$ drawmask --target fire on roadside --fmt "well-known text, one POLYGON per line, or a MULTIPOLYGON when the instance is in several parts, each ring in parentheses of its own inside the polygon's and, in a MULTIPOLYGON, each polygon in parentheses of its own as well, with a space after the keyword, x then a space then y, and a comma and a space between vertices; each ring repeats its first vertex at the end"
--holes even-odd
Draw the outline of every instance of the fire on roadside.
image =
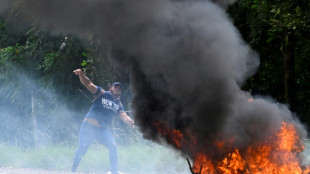
POLYGON ((168 123, 158 121, 153 124, 161 135, 166 139, 168 143, 173 145, 178 149, 186 147, 190 147, 189 149, 192 153, 193 166, 191 166, 195 173, 201 172, 201 174, 306 174, 310 173, 310 167, 302 166, 299 156, 304 149, 303 143, 300 139, 296 130, 293 124, 282 122, 282 125, 279 131, 274 135, 268 138, 264 143, 247 147, 241 151, 240 150, 229 146, 230 142, 223 142, 221 141, 213 142, 218 151, 228 152, 222 159, 213 159, 205 153, 201 152, 197 152, 195 148, 196 142, 194 136, 185 135, 184 136, 180 130, 170 129, 167 124, 168 123), (184 137, 191 137, 190 141, 184 139, 184 137))

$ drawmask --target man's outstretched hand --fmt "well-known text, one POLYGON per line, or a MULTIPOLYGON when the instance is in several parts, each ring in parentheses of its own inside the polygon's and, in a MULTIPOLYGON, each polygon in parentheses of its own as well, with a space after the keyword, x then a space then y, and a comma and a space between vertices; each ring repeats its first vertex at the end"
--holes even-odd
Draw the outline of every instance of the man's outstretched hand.
POLYGON ((77 69, 72 72, 75 73, 75 75, 79 75, 84 73, 83 72, 81 69, 77 69))
POLYGON ((134 120, 131 119, 126 113, 127 112, 121 112, 119 115, 122 121, 127 124, 132 128, 134 128, 134 123, 135 125, 134 120))

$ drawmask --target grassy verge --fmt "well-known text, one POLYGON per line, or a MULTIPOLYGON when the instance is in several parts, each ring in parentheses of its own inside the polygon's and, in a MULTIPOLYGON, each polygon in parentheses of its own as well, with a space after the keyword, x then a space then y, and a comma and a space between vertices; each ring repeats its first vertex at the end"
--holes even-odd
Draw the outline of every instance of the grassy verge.
MULTIPOLYGON (((178 174, 185 173, 189 173, 187 164, 185 158, 181 156, 172 150, 166 147, 157 145, 153 143, 139 143, 139 144, 126 147, 122 146, 118 147, 119 157, 119 165, 120 171, 137 174, 143 174, 172 173, 178 174)), ((63 145, 59 145, 41 148, 36 150, 32 149, 23 149, 16 147, 9 146, 4 144, 0 144, 0 165, 3 166, 23 168, 40 168, 56 170, 68 170, 70 169, 74 153, 76 147, 72 147, 63 145)), ((102 145, 92 145, 82 160, 79 167, 78 171, 87 172, 104 172, 109 170, 109 165, 108 152, 102 145)))

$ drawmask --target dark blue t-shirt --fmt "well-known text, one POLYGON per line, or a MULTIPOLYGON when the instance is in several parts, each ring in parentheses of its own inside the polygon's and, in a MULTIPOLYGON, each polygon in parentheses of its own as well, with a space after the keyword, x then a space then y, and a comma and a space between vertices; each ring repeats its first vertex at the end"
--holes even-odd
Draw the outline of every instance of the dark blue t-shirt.
MULTIPOLYGON (((123 112, 125 110, 124 109, 119 99, 113 97, 112 93, 109 91, 107 91, 95 100, 91 107, 86 116, 86 118, 93 118, 97 120, 101 126, 105 126, 103 125, 105 124, 109 125, 111 123, 113 116, 117 115, 119 112, 123 112)), ((96 96, 102 89, 101 87, 97 86, 97 91, 95 95, 96 96)))

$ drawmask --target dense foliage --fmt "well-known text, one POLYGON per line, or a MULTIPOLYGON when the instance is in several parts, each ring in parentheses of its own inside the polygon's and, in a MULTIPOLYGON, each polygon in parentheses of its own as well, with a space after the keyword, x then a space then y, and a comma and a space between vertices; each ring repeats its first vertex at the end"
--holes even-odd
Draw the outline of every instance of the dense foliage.
POLYGON ((246 90, 250 90, 253 94, 270 95, 278 101, 289 105, 290 109, 294 111, 297 115, 304 123, 309 125, 310 121, 309 117, 310 111, 310 61, 308 57, 310 52, 310 1, 304 0, 293 1, 293 0, 284 1, 278 0, 239 0, 237 3, 230 7, 228 11, 237 27, 246 41, 259 53, 261 61, 258 72, 252 77, 244 87, 246 90))
POLYGON ((72 35, 49 34, 40 30, 34 25, 30 24, 26 24, 16 18, 17 17, 5 19, 0 19, 0 97, 0 119, 3 120, 0 124, 0 131, 4 133, 0 137, 0 141, 26 146, 33 145, 41 145, 53 143, 69 143, 77 140, 79 125, 90 105, 93 97, 81 84, 78 77, 74 75, 72 71, 77 68, 83 68, 87 76, 96 84, 106 88, 108 83, 117 80, 123 82, 125 91, 123 102, 128 103, 130 95, 128 88, 129 80, 127 71, 116 71, 114 67, 101 55, 92 56, 96 51, 95 43, 84 44, 85 42, 72 35))

